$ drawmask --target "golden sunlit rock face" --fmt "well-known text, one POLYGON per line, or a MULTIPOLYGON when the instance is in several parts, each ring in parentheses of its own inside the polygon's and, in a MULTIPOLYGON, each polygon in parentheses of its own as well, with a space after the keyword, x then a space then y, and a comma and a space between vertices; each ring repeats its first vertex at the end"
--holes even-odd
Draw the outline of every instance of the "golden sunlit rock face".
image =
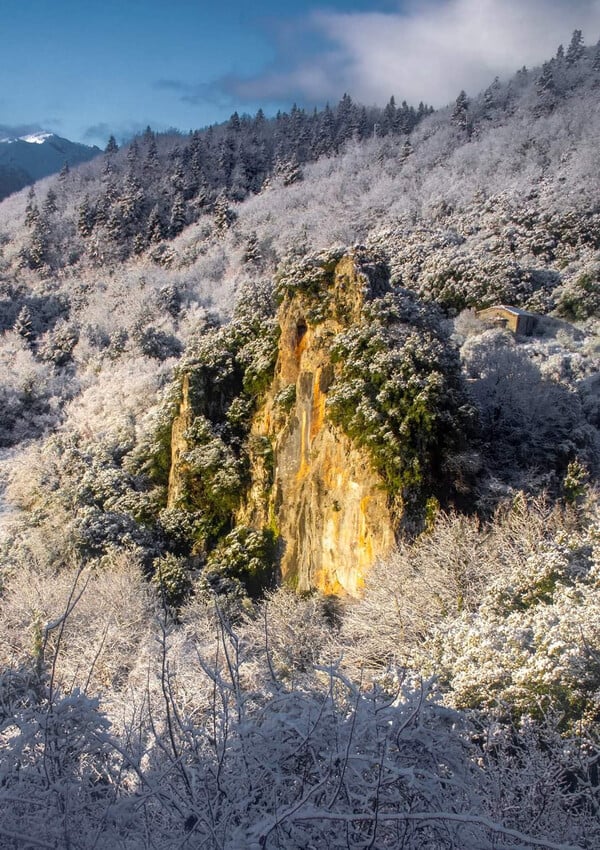
POLYGON ((171 509, 177 506, 180 502, 185 485, 184 465, 182 460, 184 453, 189 449, 185 434, 191 424, 193 416, 189 398, 189 376, 185 374, 182 381, 182 393, 179 412, 172 424, 171 437, 171 462, 168 485, 167 508, 171 509))
POLYGON ((346 255, 335 266, 326 318, 313 323, 310 318, 314 297, 299 292, 285 297, 279 311, 281 333, 275 376, 272 387, 254 418, 250 440, 252 485, 238 516, 238 522, 258 527, 272 526, 281 540, 281 569, 283 580, 303 591, 315 588, 327 593, 359 594, 366 574, 375 560, 389 551, 394 541, 394 527, 382 481, 372 469, 367 453, 355 447, 339 428, 329 422, 326 413, 327 392, 335 379, 335 367, 331 364, 330 347, 333 337, 358 320, 365 292, 365 276, 358 268, 352 255, 346 255), (272 453, 265 454, 265 446, 270 446, 272 453), (285 406, 279 401, 288 398, 285 406))

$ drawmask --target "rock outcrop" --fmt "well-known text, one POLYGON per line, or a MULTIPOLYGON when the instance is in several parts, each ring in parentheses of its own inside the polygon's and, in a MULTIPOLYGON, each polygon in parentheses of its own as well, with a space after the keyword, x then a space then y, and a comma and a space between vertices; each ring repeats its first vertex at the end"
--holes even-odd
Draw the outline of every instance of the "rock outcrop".
POLYGON ((257 527, 274 526, 281 542, 281 571, 283 579, 303 592, 314 587, 328 593, 359 594, 366 572, 377 558, 386 554, 394 543, 394 526, 382 480, 373 470, 367 451, 355 447, 346 435, 328 420, 326 406, 328 390, 336 378, 329 348, 334 337, 359 321, 364 300, 381 294, 386 280, 377 268, 370 277, 351 252, 322 269, 326 278, 319 292, 290 287, 277 313, 281 332, 273 384, 252 422, 250 444, 252 485, 237 517, 238 522, 257 527))
MULTIPOLYGON (((359 247, 351 252, 336 251, 306 259, 290 268, 278 281, 280 303, 277 315, 253 301, 241 301, 232 323, 201 336, 180 370, 179 407, 171 421, 171 456, 167 508, 189 529, 191 553, 210 560, 217 547, 236 546, 232 529, 242 534, 254 530, 279 544, 278 568, 284 581, 302 591, 316 588, 324 592, 357 595, 373 562, 390 551, 398 528, 421 527, 427 505, 449 495, 449 483, 444 477, 447 459, 459 444, 467 407, 461 387, 459 357, 444 333, 435 311, 401 288, 391 288, 386 264, 359 247)), ((243 563, 242 554, 231 550, 228 563, 243 563)))

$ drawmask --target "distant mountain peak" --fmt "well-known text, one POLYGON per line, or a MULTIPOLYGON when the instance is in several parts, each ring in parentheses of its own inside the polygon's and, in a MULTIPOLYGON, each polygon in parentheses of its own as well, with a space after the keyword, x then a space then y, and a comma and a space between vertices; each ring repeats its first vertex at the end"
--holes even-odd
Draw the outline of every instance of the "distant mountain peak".
POLYGON ((34 182, 52 174, 59 172, 66 162, 71 167, 87 161, 100 153, 99 148, 76 143, 34 125, 15 127, 0 126, 0 200, 34 182))
POLYGON ((48 139, 56 134, 42 131, 37 133, 30 134, 20 137, 20 140, 29 143, 38 144, 42 144, 48 139))
POLYGON ((0 144, 8 143, 9 144, 19 141, 34 144, 43 144, 47 139, 52 138, 56 134, 45 131, 35 131, 37 132, 28 133, 24 135, 13 135, 0 138, 0 144))

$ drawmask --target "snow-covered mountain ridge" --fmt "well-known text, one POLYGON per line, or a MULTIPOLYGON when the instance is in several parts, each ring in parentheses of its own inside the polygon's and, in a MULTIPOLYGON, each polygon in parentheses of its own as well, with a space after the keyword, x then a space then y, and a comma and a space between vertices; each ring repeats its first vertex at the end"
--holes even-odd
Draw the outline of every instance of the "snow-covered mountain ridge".
POLYGON ((76 143, 44 130, 32 130, 24 133, 23 128, 16 128, 12 133, 9 127, 0 127, 0 200, 38 180, 58 172, 66 164, 70 167, 89 161, 101 152, 98 148, 76 143))
POLYGON ((0 139, 0 144, 9 143, 9 144, 18 141, 22 141, 34 144, 43 144, 47 139, 52 137, 54 134, 50 132, 40 131, 38 132, 30 133, 18 136, 12 135, 6 136, 0 139))

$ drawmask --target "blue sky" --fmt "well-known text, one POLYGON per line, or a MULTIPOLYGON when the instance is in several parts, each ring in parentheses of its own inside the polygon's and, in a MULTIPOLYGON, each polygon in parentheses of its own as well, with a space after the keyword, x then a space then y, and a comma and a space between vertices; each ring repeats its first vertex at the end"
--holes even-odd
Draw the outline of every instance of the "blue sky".
POLYGON ((295 101, 307 107, 337 100, 346 90, 360 102, 384 104, 391 94, 414 103, 422 99, 438 107, 449 101, 463 88, 474 93, 496 76, 508 74, 523 64, 535 64, 550 56, 560 42, 567 42, 574 27, 583 28, 587 43, 595 43, 600 35, 600 0, 365 0, 269 0, 265 2, 202 0, 38 0, 1 0, 2 42, 0 53, 0 125, 38 125, 75 140, 104 144, 110 132, 122 139, 150 124, 157 131, 173 126, 185 131, 227 118, 233 110, 253 112, 261 105, 268 114, 295 101))

